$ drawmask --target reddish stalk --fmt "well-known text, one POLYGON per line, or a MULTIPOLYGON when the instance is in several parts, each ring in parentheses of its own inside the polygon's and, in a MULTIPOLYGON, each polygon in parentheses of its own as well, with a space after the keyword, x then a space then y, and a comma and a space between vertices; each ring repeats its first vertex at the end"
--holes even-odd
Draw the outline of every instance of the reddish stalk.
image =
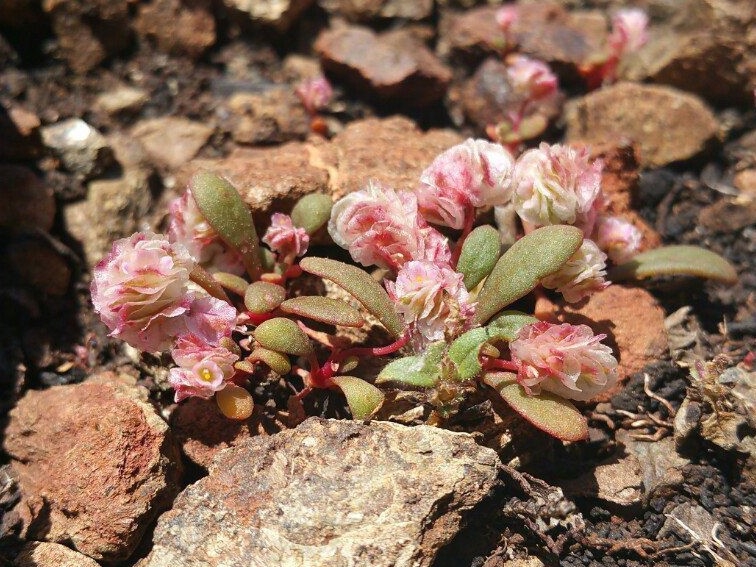
POLYGON ((501 359, 487 358, 483 361, 483 365, 486 370, 494 369, 518 372, 520 368, 515 362, 501 359))
POLYGON ((471 205, 467 207, 465 214, 465 221, 462 233, 456 243, 451 258, 451 265, 455 270, 462 250, 464 242, 472 230, 475 217, 475 208, 471 205))

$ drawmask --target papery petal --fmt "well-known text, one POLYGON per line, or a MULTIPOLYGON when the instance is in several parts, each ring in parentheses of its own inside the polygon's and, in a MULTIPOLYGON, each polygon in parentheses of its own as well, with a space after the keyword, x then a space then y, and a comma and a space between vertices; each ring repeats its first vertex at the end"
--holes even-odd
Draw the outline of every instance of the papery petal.
POLYGON ((566 301, 571 303, 576 302, 593 293, 609 286, 610 282, 606 281, 606 261, 607 257, 591 239, 584 239, 579 249, 557 272, 543 279, 541 283, 545 288, 554 289, 563 294, 566 301))
POLYGON ((635 256, 639 250, 642 239, 642 234, 633 224, 618 217, 608 216, 600 217, 598 221, 596 242, 600 249, 606 252, 613 263, 618 264, 627 262, 635 256))
POLYGON ((274 213, 271 217, 271 224, 262 239, 263 242, 269 246, 271 250, 275 252, 282 258, 301 256, 305 254, 308 248, 310 238, 305 229, 301 228, 295 227, 290 216, 279 213, 274 213))

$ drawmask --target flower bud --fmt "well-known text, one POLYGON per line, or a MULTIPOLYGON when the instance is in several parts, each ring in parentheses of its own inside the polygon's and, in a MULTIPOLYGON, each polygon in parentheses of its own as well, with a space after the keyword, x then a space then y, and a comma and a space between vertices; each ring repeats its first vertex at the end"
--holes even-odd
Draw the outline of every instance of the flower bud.
POLYGON ((295 91, 306 110, 309 114, 313 114, 327 106, 333 97, 333 90, 329 81, 323 76, 318 76, 303 81, 298 85, 295 91))
POLYGON ((606 261, 607 257, 594 242, 588 239, 584 239, 579 249, 558 271, 543 279, 541 283, 545 288, 554 289, 563 294, 565 300, 570 303, 577 302, 596 291, 604 289, 609 286, 610 282, 606 281, 606 261))
POLYGON ((179 402, 185 398, 193 396, 208 399, 216 392, 226 387, 226 382, 234 373, 233 365, 239 359, 238 355, 223 347, 209 344, 202 338, 196 335, 191 334, 180 336, 171 352, 172 356, 178 367, 170 369, 169 382, 175 390, 175 401, 179 402))
POLYGON ((596 241, 600 249, 606 252, 613 263, 620 264, 627 262, 637 253, 641 243, 642 237, 641 233, 633 224, 618 217, 609 216, 599 217, 597 228, 597 236, 596 241))
POLYGON ((612 29, 608 41, 609 46, 616 57, 639 50, 648 40, 648 15, 641 9, 637 8, 619 9, 612 18, 612 29))
POLYGON ((293 261, 294 257, 301 256, 305 254, 308 248, 310 238, 305 229, 295 227, 290 216, 279 213, 274 213, 271 217, 271 224, 262 239, 263 242, 269 246, 271 250, 277 253, 279 258, 283 261, 293 261))

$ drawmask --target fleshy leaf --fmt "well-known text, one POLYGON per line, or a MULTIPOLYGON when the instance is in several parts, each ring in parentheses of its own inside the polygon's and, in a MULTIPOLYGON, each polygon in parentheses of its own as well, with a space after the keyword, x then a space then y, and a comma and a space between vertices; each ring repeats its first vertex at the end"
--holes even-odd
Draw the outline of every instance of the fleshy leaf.
POLYGON ((304 229, 310 236, 327 223, 330 217, 333 202, 330 196, 319 193, 313 193, 303 197, 296 203, 291 212, 291 218, 294 225, 304 229))
POLYGON ((341 390, 344 394, 352 414, 353 418, 359 420, 366 419, 373 415, 382 404, 384 400, 384 394, 375 386, 361 379, 351 376, 337 376, 330 378, 341 390))
POLYGON ((286 292, 282 286, 264 281, 259 281, 248 285, 244 294, 244 300, 245 306, 251 313, 260 314, 268 313, 274 310, 285 300, 286 292))
POLYGON ((513 340, 521 328, 526 325, 537 322, 537 318, 527 314, 517 311, 504 311, 490 321, 487 328, 497 328, 497 338, 503 338, 508 341, 513 340))
POLYGON ((248 360, 255 362, 259 361, 264 363, 276 373, 282 375, 287 374, 291 369, 291 364, 287 356, 279 352, 274 351, 257 345, 249 355, 248 360))
POLYGON ((430 388, 436 385, 440 379, 441 365, 446 345, 443 340, 429 345, 424 354, 400 358, 392 361, 383 368, 376 379, 376 383, 395 383, 415 387, 430 388))
POLYGON ((395 339, 401 337, 404 332, 404 326, 394 309, 393 303, 384 289, 367 273, 361 269, 341 262, 329 259, 316 257, 309 257, 302 260, 299 265, 304 271, 332 281, 342 287, 351 294, 364 306, 367 311, 377 317, 395 339))
POLYGON ((587 420, 570 401, 549 392, 542 391, 539 395, 529 395, 517 381, 515 374, 506 372, 491 372, 485 374, 483 381, 496 390, 512 409, 537 428, 559 439, 567 441, 579 441, 587 438, 588 434, 587 420))
POLYGON ((305 356, 312 353, 312 346, 308 337, 293 320, 280 317, 276 317, 262 322, 254 331, 254 337, 262 347, 278 352, 300 356, 305 356))
POLYGON ((319 296, 301 296, 284 301, 279 308, 284 312, 308 318, 325 323, 350 327, 360 327, 365 323, 361 314, 353 307, 347 303, 335 299, 319 296))
POLYGON ((250 417, 254 408, 254 402, 249 392, 243 388, 230 383, 226 387, 215 393, 216 402, 223 415, 231 419, 238 420, 244 420, 250 417))
POLYGON ((232 273, 222 272, 216 272, 211 275, 222 287, 231 291, 243 297, 249 284, 245 279, 232 273))
POLYGON ((190 273, 190 279, 214 297, 230 303, 230 300, 223 288, 213 277, 210 273, 198 264, 196 264, 190 273))
POLYGON ((203 216, 225 242, 240 253, 245 267, 252 280, 257 280, 261 274, 260 255, 258 238, 250 211, 234 187, 226 180, 208 171, 202 171, 194 175, 189 183, 195 201, 203 216))
POLYGON ((502 256, 487 279, 478 297, 478 303, 474 321, 482 325, 503 308, 527 294, 537 286, 541 279, 558 270, 578 250, 583 238, 583 232, 576 227, 565 225, 553 225, 539 228, 517 241, 502 256))
POLYGON ((468 291, 474 288, 491 273, 500 255, 500 243, 498 230, 489 225, 482 225, 473 230, 465 239, 458 262, 456 271, 463 274, 464 278, 463 282, 468 291))
POLYGON ((456 339, 449 348, 448 354, 449 358, 457 367, 458 373, 458 377, 460 381, 468 381, 474 379, 480 375, 482 368, 479 359, 480 350, 483 345, 491 341, 499 339, 507 340, 505 332, 500 332, 498 328, 489 326, 476 328, 466 332, 456 339))
POLYGON ((638 254, 631 261, 615 267, 609 271, 608 278, 613 281, 619 281, 633 279, 642 279, 654 276, 675 275, 690 275, 727 283, 735 283, 737 279, 737 273, 732 265, 723 257, 715 253, 700 247, 684 245, 676 245, 657 248, 638 254))

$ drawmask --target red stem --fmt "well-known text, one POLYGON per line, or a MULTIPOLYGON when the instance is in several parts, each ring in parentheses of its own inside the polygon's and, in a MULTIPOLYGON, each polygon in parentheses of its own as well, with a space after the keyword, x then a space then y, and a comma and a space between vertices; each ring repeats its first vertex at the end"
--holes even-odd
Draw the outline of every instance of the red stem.
POLYGON ((515 362, 501 359, 488 358, 484 361, 483 365, 486 370, 495 369, 505 370, 518 372, 520 368, 515 362))
POLYGON ((455 270, 459 259, 464 242, 472 230, 475 217, 475 208, 471 205, 467 207, 465 214, 465 220, 462 233, 458 239, 452 254, 451 265, 455 270))

